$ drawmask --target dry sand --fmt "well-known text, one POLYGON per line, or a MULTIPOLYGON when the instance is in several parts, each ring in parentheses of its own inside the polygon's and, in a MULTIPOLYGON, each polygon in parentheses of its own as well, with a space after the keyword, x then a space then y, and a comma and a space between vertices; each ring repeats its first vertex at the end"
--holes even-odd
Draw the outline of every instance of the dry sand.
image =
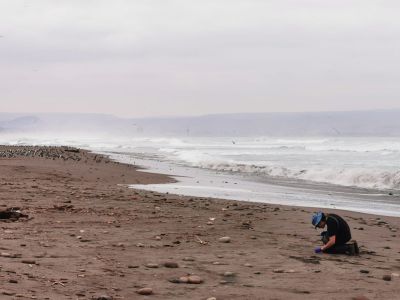
POLYGON ((353 235, 361 247, 361 256, 314 254, 312 249, 319 244, 319 231, 314 230, 309 221, 314 209, 180 196, 133 190, 120 184, 159 183, 173 180, 165 176, 138 171, 136 167, 112 162, 106 158, 83 151, 71 152, 63 148, 11 147, 0 146, 0 209, 16 207, 29 217, 16 220, 2 220, 0 233, 1 239, 0 259, 1 277, 0 299, 214 299, 349 299, 400 299, 400 265, 399 218, 383 217, 343 211, 335 211, 349 222, 353 235), (201 284, 172 283, 189 274, 200 276, 201 284), (151 288, 153 294, 149 296, 138 295, 137 291, 146 287, 151 288), (230 243, 219 242, 220 237, 230 237, 230 243), (383 280, 385 274, 390 281, 383 280))

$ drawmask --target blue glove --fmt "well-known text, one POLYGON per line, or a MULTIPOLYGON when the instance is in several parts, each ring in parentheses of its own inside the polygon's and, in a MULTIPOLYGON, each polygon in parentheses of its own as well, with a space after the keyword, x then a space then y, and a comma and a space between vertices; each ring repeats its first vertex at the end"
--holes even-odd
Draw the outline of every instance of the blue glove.
POLYGON ((318 247, 314 249, 314 252, 317 254, 322 252, 322 251, 321 247, 318 247))

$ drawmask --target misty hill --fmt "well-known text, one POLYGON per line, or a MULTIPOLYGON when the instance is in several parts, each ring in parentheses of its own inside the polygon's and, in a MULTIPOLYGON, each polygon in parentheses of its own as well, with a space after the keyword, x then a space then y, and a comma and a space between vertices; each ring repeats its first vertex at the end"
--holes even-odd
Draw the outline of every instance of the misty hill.
POLYGON ((35 114, 29 115, 0 113, 0 132, 46 133, 82 133, 95 135, 102 134, 137 136, 262 136, 269 136, 400 136, 400 110, 386 111, 381 111, 327 112, 297 113, 262 113, 209 115, 194 117, 178 117, 129 119, 119 118, 111 115, 91 114, 35 114))
POLYGON ((400 135, 400 110, 394 111, 369 111, 345 112, 289 113, 262 113, 209 115, 197 117, 175 118, 159 118, 134 120, 139 130, 150 135, 161 133, 174 135, 208 136, 254 136, 258 135, 275 136, 395 136, 400 135))

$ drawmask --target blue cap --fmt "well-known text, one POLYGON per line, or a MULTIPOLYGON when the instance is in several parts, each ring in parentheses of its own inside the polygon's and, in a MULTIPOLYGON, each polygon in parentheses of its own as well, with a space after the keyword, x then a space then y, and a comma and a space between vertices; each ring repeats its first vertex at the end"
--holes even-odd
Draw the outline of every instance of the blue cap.
POLYGON ((314 213, 314 215, 312 217, 312 223, 316 228, 317 226, 321 221, 323 217, 323 213, 321 212, 316 212, 318 213, 314 213))

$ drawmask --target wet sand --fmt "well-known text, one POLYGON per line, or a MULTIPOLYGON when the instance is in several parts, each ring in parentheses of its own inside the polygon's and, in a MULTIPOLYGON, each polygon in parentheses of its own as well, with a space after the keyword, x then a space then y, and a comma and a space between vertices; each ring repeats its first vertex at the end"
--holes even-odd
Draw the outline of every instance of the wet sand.
POLYGON ((360 244, 361 256, 314 254, 312 249, 319 244, 319 231, 314 230, 310 223, 311 214, 315 209, 182 196, 129 189, 125 185, 169 182, 173 180, 166 176, 138 171, 137 167, 113 162, 102 156, 66 148, 16 147, 0 146, 0 210, 15 207, 28 217, 1 220, 0 260, 2 283, 0 290, 0 299, 214 299, 336 299, 400 299, 400 246, 399 237, 400 219, 342 211, 335 211, 349 222, 353 236, 360 244), (137 294, 143 288, 150 288, 153 294, 148 296, 137 294), (229 242, 220 242, 220 237, 230 237, 229 242), (189 280, 188 274, 194 283, 176 283, 189 280))

